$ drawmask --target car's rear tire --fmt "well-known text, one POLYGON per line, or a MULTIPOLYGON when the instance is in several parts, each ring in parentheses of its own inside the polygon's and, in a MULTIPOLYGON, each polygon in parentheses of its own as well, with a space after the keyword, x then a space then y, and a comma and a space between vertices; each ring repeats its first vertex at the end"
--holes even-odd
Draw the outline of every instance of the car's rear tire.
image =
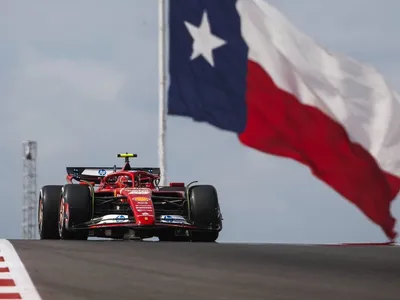
POLYGON ((58 232, 60 239, 69 240, 88 240, 88 230, 82 230, 70 231, 69 229, 71 226, 80 224, 89 221, 91 217, 91 196, 89 188, 87 186, 75 184, 64 185, 61 199, 60 199, 58 223, 58 232))
POLYGON ((214 186, 210 185, 197 185, 189 188, 190 220, 193 221, 196 226, 204 228, 210 228, 211 231, 195 231, 191 233, 191 240, 194 242, 215 242, 219 236, 219 229, 221 225, 221 218, 219 202, 217 192, 214 186))
POLYGON ((38 213, 38 226, 39 236, 41 240, 50 239, 59 239, 58 230, 58 218, 59 204, 60 202, 62 185, 47 185, 42 187, 39 194, 38 213))

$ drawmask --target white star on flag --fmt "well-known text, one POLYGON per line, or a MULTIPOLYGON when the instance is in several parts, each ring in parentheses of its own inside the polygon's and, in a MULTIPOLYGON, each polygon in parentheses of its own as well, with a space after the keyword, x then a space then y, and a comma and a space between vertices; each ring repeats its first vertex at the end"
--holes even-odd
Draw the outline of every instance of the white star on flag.
POLYGON ((208 17, 206 12, 204 12, 200 26, 198 27, 188 22, 184 22, 186 27, 191 35, 193 39, 193 51, 191 56, 191 60, 195 59, 201 55, 214 67, 214 60, 212 51, 217 48, 222 46, 226 44, 226 41, 213 34, 212 34, 208 17))

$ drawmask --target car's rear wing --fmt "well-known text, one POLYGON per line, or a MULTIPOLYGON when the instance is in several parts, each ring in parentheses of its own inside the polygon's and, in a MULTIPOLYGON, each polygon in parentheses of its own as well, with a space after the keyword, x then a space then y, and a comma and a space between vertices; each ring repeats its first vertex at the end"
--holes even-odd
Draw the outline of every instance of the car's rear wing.
MULTIPOLYGON (((89 181, 99 182, 101 178, 105 176, 115 172, 122 171, 122 168, 110 167, 66 167, 67 174, 73 177, 73 179, 80 181, 82 180, 89 181)), ((150 167, 130 167, 127 171, 143 171, 151 173, 156 175, 160 175, 160 168, 150 167)))
POLYGON ((160 175, 161 173, 160 168, 150 167, 131 167, 129 171, 142 171, 150 173, 157 175, 160 175))

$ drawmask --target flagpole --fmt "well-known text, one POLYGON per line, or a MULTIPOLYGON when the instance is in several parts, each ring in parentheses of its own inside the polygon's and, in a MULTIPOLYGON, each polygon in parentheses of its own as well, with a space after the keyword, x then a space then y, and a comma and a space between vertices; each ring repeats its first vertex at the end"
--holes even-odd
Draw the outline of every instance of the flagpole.
POLYGON ((166 95, 166 51, 166 0, 158 0, 159 8, 158 6, 159 28, 158 46, 159 54, 158 60, 159 66, 159 133, 158 148, 160 170, 161 176, 160 185, 166 185, 167 183, 166 153, 165 149, 166 147, 165 143, 166 131, 167 108, 166 95))

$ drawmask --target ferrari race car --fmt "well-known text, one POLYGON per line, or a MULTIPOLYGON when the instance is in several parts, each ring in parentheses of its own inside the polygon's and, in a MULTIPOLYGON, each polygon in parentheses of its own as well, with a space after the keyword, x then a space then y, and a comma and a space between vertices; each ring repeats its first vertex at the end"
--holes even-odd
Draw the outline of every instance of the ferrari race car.
POLYGON ((196 181, 186 185, 182 183, 171 183, 167 186, 159 186, 160 176, 160 168, 131 167, 129 159, 138 155, 126 153, 116 156, 125 159, 125 164, 122 168, 112 167, 67 167, 67 184, 61 185, 47 185, 40 188, 38 215, 38 223, 40 239, 86 240, 89 236, 96 237, 118 239, 142 239, 156 237, 161 241, 183 241, 212 242, 216 241, 222 228, 222 220, 216 188, 211 185, 195 185, 196 181))

